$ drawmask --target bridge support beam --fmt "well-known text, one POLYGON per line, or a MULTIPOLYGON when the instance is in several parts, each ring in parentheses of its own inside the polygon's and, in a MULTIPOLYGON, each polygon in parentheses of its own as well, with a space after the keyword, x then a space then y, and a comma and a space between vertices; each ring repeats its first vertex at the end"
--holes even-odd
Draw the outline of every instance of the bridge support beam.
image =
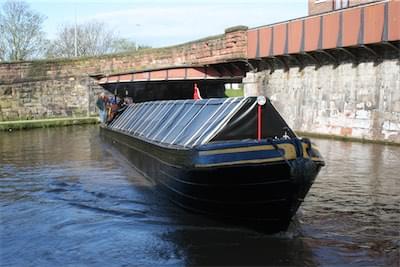
POLYGON ((393 49, 398 53, 400 53, 400 46, 396 46, 396 45, 389 42, 383 42, 383 44, 393 49))

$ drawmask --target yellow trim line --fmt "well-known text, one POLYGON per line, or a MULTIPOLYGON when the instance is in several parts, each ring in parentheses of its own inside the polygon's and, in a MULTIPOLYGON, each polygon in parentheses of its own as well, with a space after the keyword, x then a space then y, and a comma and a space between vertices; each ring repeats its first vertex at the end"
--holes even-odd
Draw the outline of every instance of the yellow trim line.
MULTIPOLYGON (((261 159, 243 160, 237 161, 225 162, 209 164, 195 164, 195 167, 201 168, 204 167, 210 167, 225 166, 232 165, 247 164, 251 164, 264 163, 273 162, 284 161, 286 160, 282 157, 275 157, 277 158, 261 159)), ((314 157, 310 160, 317 162, 321 162, 323 161, 319 158, 314 157)), ((285 159, 288 160, 290 159, 285 159)))
MULTIPOLYGON (((284 150, 284 154, 281 156, 272 158, 264 159, 255 159, 243 160, 224 162, 205 164, 195 164, 195 167, 212 167, 233 165, 246 164, 252 164, 273 162, 289 160, 293 160, 297 158, 295 147, 293 144, 279 144, 278 147, 284 150)), ((225 154, 229 154, 247 152, 253 152, 265 150, 275 150, 275 147, 271 145, 259 145, 261 146, 239 147, 235 148, 217 149, 219 150, 201 151, 199 152, 199 156, 220 155, 225 154)), ((312 157, 307 153, 306 144, 302 144, 303 150, 303 154, 305 158, 309 158, 316 162, 323 162, 322 158, 316 157, 312 157)), ((312 148, 316 150, 315 146, 312 148)))
POLYGON ((233 161, 229 162, 225 162, 209 164, 196 164, 195 167, 212 167, 228 165, 248 164, 259 163, 264 163, 278 161, 284 161, 284 158, 280 157, 275 158, 265 159, 249 160, 233 161))
MULTIPOLYGON (((249 152, 265 150, 275 150, 275 148, 271 145, 263 145, 259 146, 242 147, 232 148, 222 149, 216 150, 204 151, 200 151, 199 154, 201 156, 213 155, 220 154, 239 153, 244 152, 249 152)), ((285 154, 292 154, 292 152, 295 156, 295 149, 293 145, 291 144, 279 144, 278 147, 285 150, 285 154)))

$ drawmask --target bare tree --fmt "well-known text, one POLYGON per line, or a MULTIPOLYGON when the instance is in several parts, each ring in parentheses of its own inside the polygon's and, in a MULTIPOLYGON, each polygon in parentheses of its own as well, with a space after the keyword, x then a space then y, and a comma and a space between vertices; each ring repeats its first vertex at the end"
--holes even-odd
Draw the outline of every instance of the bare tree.
MULTIPOLYGON (((77 25, 76 26, 77 50, 77 56, 93 56, 111 53, 136 51, 138 48, 135 42, 129 40, 129 39, 118 37, 113 31, 109 29, 105 23, 96 21, 92 21, 77 25)), ((47 57, 52 58, 63 57, 67 58, 74 57, 75 53, 75 47, 74 43, 75 33, 75 25, 63 25, 58 31, 56 39, 51 42, 47 51, 47 57)))
POLYGON ((32 58, 38 55, 43 51, 44 45, 44 33, 42 30, 42 25, 45 17, 38 13, 33 12, 27 3, 20 1, 6 1, 3 5, 0 11, 0 60, 23 60, 32 58))
POLYGON ((129 40, 130 39, 122 38, 115 38, 117 39, 113 40, 112 47, 112 52, 116 53, 119 52, 129 52, 136 51, 138 48, 136 44, 137 43, 129 40))
POLYGON ((5 45, 5 41, 3 40, 3 36, 5 36, 5 31, 3 26, 0 21, 0 62, 5 60, 6 52, 5 45))
MULTIPOLYGON (((92 56, 104 54, 112 52, 112 46, 115 39, 113 32, 107 28, 105 24, 101 22, 93 21, 87 23, 76 25, 77 51, 77 56, 92 56)), ((75 26, 71 25, 65 25, 58 30, 57 37, 51 44, 46 55, 49 57, 73 57, 75 54, 74 44, 75 34, 75 26)))

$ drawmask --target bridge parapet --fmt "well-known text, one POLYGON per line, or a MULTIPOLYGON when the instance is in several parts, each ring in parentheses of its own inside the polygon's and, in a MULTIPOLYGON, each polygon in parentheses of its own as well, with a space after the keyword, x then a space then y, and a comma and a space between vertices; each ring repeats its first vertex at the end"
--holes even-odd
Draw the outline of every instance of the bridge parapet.
POLYGON ((375 56, 377 56, 377 52, 370 45, 386 44, 399 52, 398 46, 392 43, 400 41, 400 1, 388 0, 318 15, 301 18, 248 30, 247 35, 248 44, 247 47, 247 55, 249 60, 270 59, 278 59, 283 65, 287 65, 289 60, 296 61, 301 64, 301 58, 297 55, 305 55, 315 61, 319 60, 311 53, 316 52, 322 53, 333 61, 335 61, 336 55, 331 53, 332 50, 339 50, 343 51, 351 57, 355 57, 349 49, 357 47, 365 49, 375 56))
POLYGON ((67 77, 80 77, 95 73, 110 74, 122 72, 136 71, 146 69, 167 67, 185 65, 202 65, 228 62, 240 59, 246 59, 247 51, 247 26, 236 26, 226 30, 224 34, 213 36, 174 46, 162 48, 147 49, 131 53, 125 53, 83 58, 71 59, 38 60, 32 61, 0 63, 0 84, 7 84, 45 80, 55 80, 67 77))

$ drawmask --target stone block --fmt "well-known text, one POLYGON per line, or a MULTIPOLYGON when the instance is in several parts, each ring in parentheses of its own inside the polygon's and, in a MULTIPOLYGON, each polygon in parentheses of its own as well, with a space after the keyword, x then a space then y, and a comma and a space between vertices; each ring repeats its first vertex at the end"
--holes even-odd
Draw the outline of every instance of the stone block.
POLYGON ((11 101, 7 99, 3 100, 5 99, 0 99, 0 110, 8 109, 12 107, 12 101, 11 101))
POLYGON ((400 101, 395 101, 393 104, 393 110, 391 111, 395 112, 400 113, 400 101))
POLYGON ((352 136, 353 129, 348 127, 342 127, 340 130, 340 135, 348 137, 346 136, 352 136))

